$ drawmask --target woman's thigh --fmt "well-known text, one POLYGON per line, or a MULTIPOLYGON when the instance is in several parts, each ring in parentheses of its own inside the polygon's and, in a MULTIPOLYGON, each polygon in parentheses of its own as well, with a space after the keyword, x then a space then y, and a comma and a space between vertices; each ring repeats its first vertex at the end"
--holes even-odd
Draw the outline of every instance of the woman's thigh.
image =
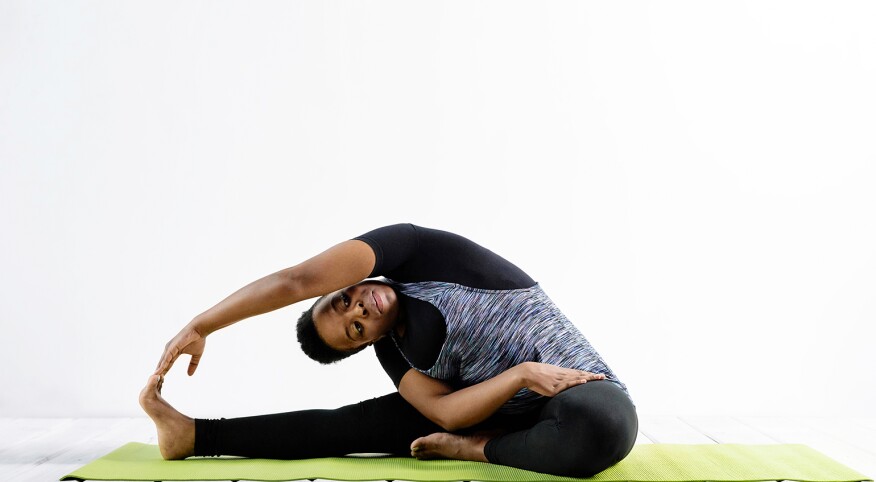
POLYGON ((196 419, 195 442, 195 455, 228 455, 263 458, 288 459, 340 456, 350 453, 372 452, 410 455, 410 443, 417 438, 443 429, 429 420, 403 399, 397 391, 387 395, 334 409, 315 409, 246 417, 215 420, 196 419))
POLYGON ((624 392, 612 382, 604 380, 593 380, 566 390, 549 400, 541 410, 538 421, 531 428, 493 438, 485 448, 485 456, 492 462, 547 473, 577 477, 588 477, 615 464, 627 456, 632 449, 638 432, 638 420, 635 407, 624 392))

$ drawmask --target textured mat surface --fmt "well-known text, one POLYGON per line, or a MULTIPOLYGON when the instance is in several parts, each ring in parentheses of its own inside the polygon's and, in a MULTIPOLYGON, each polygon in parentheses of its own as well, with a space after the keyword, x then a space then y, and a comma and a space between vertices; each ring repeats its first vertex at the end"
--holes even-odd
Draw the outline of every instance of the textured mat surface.
POLYGON ((621 462, 588 479, 559 477, 492 464, 446 460, 421 461, 411 458, 389 457, 351 457, 308 459, 292 461, 238 458, 192 458, 176 461, 163 461, 156 445, 129 443, 67 475, 59 480, 175 481, 195 480, 204 481, 224 480, 281 481, 316 479, 347 481, 379 481, 388 480, 415 481, 552 482, 584 480, 622 482, 739 482, 762 481, 857 482, 871 479, 803 444, 750 445, 740 444, 640 444, 621 462))

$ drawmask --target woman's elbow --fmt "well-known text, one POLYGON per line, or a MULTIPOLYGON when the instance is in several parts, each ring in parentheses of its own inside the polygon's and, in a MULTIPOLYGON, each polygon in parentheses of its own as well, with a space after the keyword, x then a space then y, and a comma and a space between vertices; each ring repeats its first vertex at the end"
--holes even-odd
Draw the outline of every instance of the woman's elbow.
POLYGON ((445 432, 454 432, 462 428, 458 425, 452 422, 449 422, 441 420, 442 421, 435 422, 437 423, 439 427, 443 428, 445 432))
POLYGON ((475 425, 478 421, 471 418, 471 413, 463 406, 456 404, 444 404, 438 401, 431 406, 432 411, 427 417, 447 432, 455 432, 475 425))
POLYGON ((443 413, 439 411, 432 411, 429 413, 420 412, 436 425, 445 431, 452 432, 463 428, 458 420, 448 414, 443 413))
POLYGON ((460 426, 458 423, 443 421, 437 424, 447 432, 454 432, 461 429, 466 427, 460 426))
POLYGON ((431 420, 447 432, 454 432, 468 427, 472 425, 461 418, 447 415, 437 416, 431 420))

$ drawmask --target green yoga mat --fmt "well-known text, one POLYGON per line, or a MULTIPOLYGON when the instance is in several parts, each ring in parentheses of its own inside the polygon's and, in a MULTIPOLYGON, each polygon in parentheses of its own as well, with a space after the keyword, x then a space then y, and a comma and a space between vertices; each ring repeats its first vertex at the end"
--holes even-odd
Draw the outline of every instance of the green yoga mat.
POLYGON ((590 478, 582 479, 553 476, 494 464, 448 460, 421 461, 413 458, 391 457, 348 457, 290 460, 198 457, 175 461, 163 461, 156 445, 129 443, 65 476, 59 480, 182 481, 189 480, 210 481, 219 480, 286 481, 310 479, 349 481, 369 481, 398 480, 411 481, 554 482, 587 480, 621 482, 731 482, 775 481, 788 480, 810 482, 859 482, 871 479, 803 444, 748 445, 738 444, 640 444, 622 461, 590 478))

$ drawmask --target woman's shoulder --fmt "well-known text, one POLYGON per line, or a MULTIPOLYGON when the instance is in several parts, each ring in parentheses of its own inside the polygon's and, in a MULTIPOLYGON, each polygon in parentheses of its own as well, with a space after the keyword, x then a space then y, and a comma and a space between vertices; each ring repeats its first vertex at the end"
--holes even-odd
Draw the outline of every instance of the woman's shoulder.
POLYGON ((530 287, 536 283, 530 276, 512 262, 469 238, 455 232, 408 223, 399 223, 378 228, 356 237, 370 245, 374 251, 377 260, 374 269, 369 277, 382 276, 404 283, 432 281, 455 283, 476 288, 491 289, 514 289, 530 287))

